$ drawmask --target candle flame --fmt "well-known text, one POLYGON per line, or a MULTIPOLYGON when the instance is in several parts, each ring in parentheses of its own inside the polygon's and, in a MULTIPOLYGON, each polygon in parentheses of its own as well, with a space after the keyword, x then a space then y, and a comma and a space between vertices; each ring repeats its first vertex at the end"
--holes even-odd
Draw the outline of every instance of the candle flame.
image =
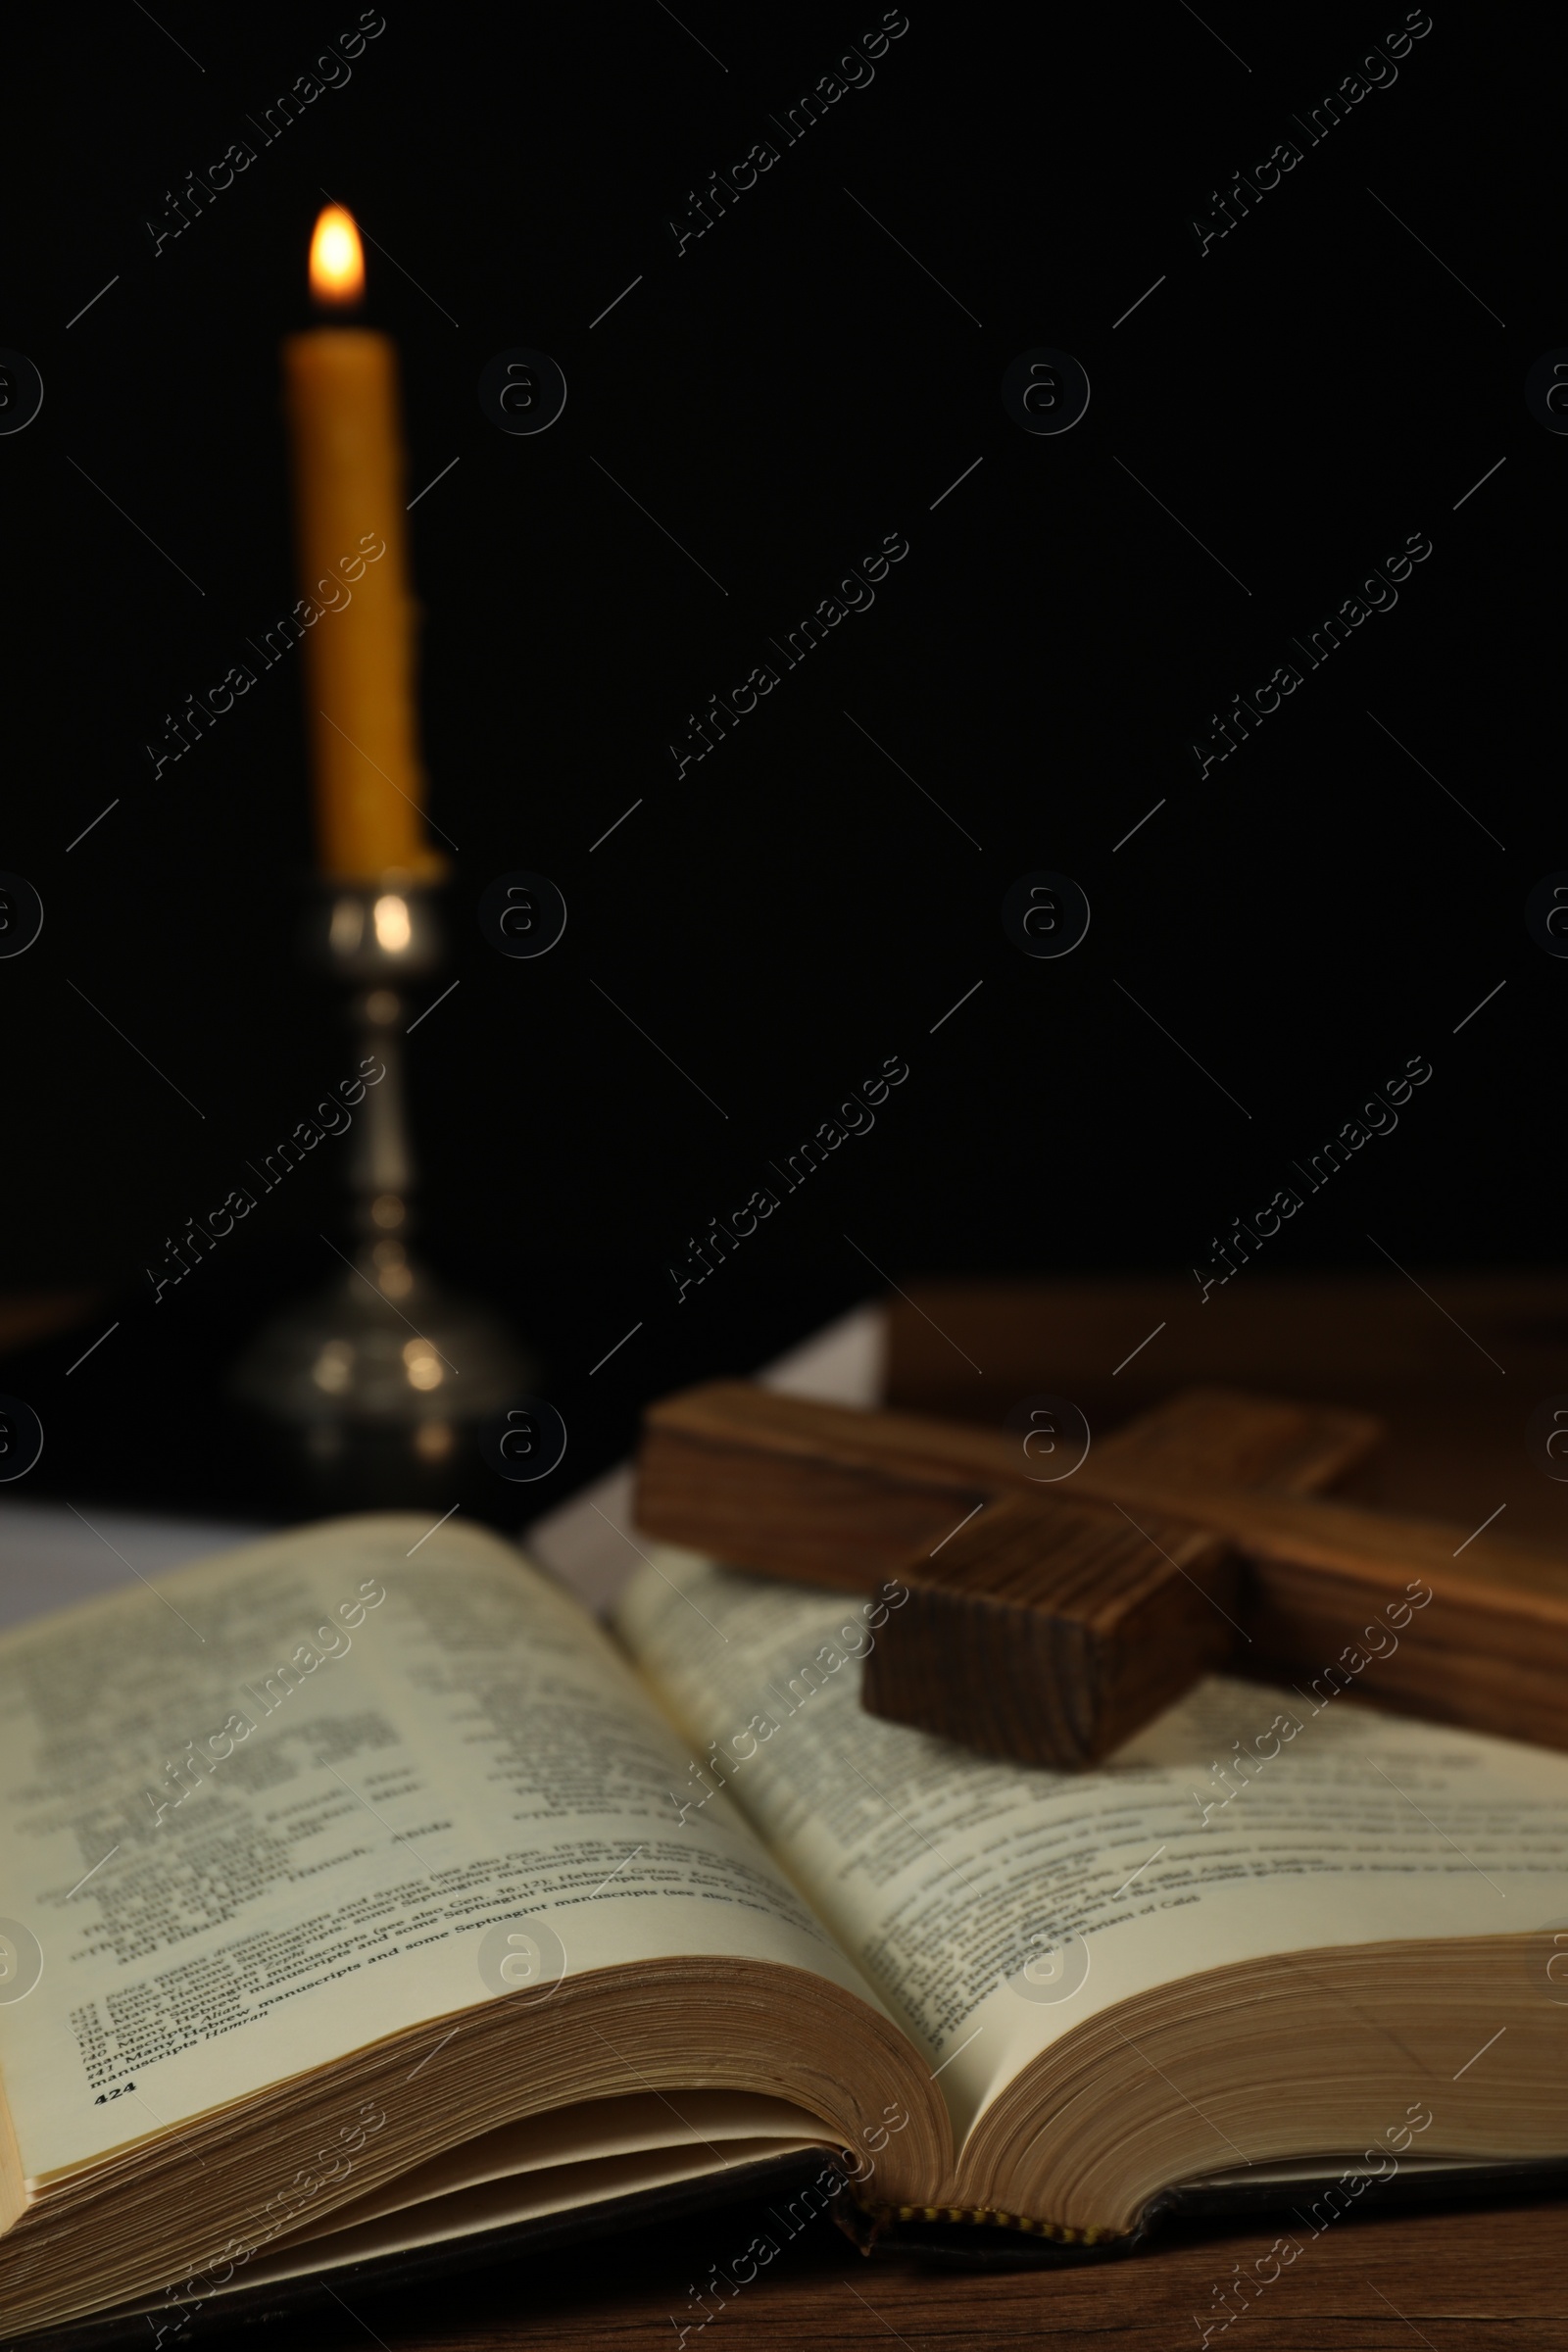
POLYGON ((311 291, 318 305, 333 308, 347 308, 359 304, 365 291, 365 268, 362 244, 355 220, 346 208, 333 204, 323 208, 317 221, 311 244, 309 268, 311 291))

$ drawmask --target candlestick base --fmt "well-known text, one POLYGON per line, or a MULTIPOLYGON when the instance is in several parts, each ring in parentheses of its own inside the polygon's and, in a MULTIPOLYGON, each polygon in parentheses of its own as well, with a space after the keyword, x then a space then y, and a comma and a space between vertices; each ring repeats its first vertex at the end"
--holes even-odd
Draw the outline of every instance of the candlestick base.
POLYGON ((538 1386, 538 1370, 487 1308, 451 1293, 397 1246, 383 1242, 367 1246, 337 1279, 266 1324, 235 1367, 231 1387, 241 1400, 310 1435, 316 1454, 329 1454, 349 1429, 409 1432, 414 1455, 437 1463, 452 1449, 456 1429, 495 1414, 538 1386))
POLYGON ((241 1401, 301 1434, 311 1458, 326 1461, 355 1444, 371 1458, 396 1451, 429 1467, 441 1464, 466 1430, 538 1389, 538 1368, 490 1310, 449 1291, 409 1252, 415 1177, 403 1085, 403 1040, 412 1021, 407 982, 425 978, 439 965, 441 945, 433 888, 404 872, 369 881, 326 884, 313 890, 305 937, 306 957, 346 984, 363 1083, 348 1167, 356 1246, 323 1291, 287 1308, 261 1330, 234 1368, 229 1386, 241 1401))

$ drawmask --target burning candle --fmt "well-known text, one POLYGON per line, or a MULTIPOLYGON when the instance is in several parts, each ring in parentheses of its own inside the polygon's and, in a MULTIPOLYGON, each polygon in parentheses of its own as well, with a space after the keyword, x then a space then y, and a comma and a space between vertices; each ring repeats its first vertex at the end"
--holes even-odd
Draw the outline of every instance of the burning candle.
POLYGON ((393 871, 417 878, 438 872, 444 861, 426 841, 421 813, 424 791, 414 698, 414 608, 408 587, 404 470, 395 349, 389 337, 348 320, 365 296, 362 242, 351 215, 334 205, 319 215, 310 250, 312 298, 331 319, 286 339, 283 350, 286 402, 292 435, 301 624, 318 848, 322 869, 331 879, 362 881, 393 871))

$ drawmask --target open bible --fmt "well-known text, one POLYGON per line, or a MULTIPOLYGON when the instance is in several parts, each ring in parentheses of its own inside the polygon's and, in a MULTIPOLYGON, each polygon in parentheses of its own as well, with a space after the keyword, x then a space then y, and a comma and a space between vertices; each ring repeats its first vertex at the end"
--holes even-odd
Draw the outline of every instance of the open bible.
POLYGON ((861 2239, 950 2223, 992 2244, 1128 2247, 1173 2198, 1276 2195, 1320 2228, 1372 2178, 1448 2178, 1568 2160, 1568 1757, 1382 1715, 1332 1676, 1295 1691, 1211 1680, 1090 1776, 998 1764, 860 1711, 856 1679, 902 1591, 863 1603, 753 1579, 661 1547, 621 1598, 615 1638, 495 1537, 380 1515, 287 1534, 24 1627, 0 1642, 0 2325, 9 2336, 140 2311, 164 2342, 199 2308, 461 2242, 478 2253, 531 2219, 605 2216, 696 2183, 739 2188, 784 2157, 808 2158, 861 2239))

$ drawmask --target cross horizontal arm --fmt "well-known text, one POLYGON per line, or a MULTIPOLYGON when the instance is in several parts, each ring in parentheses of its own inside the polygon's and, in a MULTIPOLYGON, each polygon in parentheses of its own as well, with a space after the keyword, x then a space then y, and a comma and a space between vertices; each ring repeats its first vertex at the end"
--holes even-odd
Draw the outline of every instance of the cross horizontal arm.
POLYGON ((912 1595, 866 1669, 868 1706, 1032 1761, 1082 1762, 1103 1752, 1224 1653, 1213 1619, 1235 1620, 1235 1662, 1245 1671, 1299 1683, 1352 1679, 1372 1698, 1483 1730, 1568 1748, 1568 1562, 1541 1545, 1327 1499, 1315 1491, 1364 1456, 1379 1433, 1368 1417, 1213 1390, 1187 1393, 1095 1446, 1071 1479, 1040 1480, 1017 1439, 922 1415, 855 1411, 737 1384, 714 1384, 662 1401, 645 1418, 638 1510, 644 1528, 748 1568, 855 1591, 899 1573, 912 1595))

